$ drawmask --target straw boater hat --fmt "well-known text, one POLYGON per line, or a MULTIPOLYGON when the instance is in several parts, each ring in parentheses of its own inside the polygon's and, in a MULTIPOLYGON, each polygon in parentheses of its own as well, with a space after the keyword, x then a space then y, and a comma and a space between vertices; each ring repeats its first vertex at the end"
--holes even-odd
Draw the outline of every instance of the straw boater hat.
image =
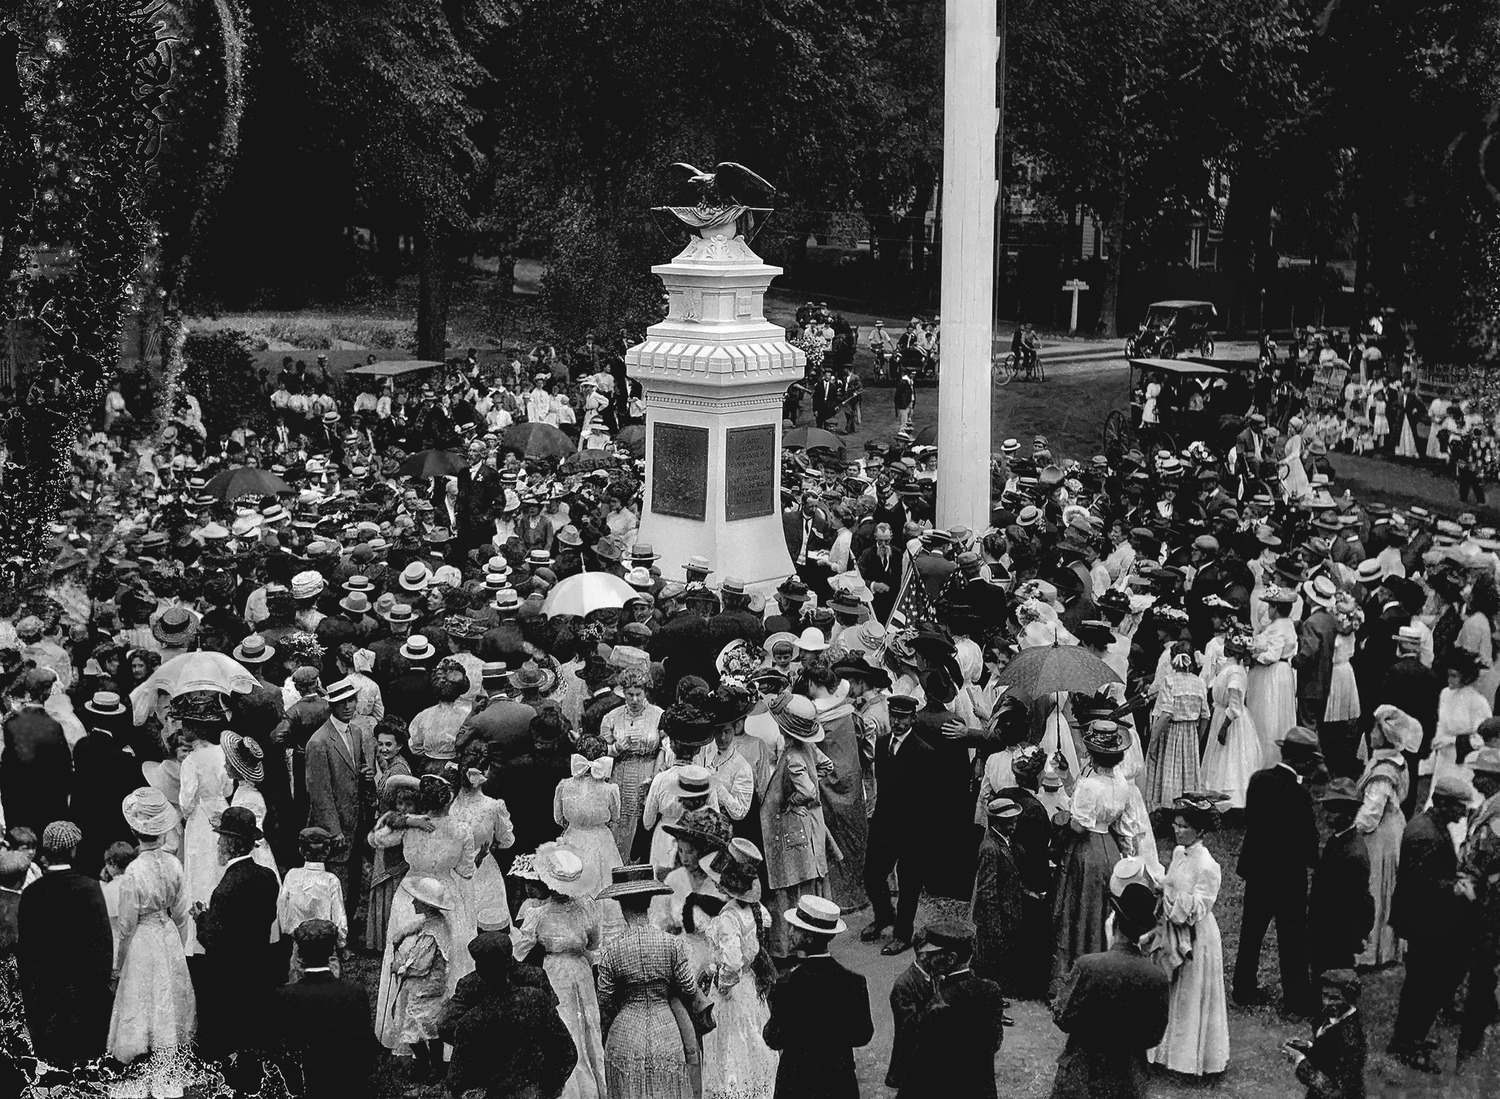
POLYGON ((764 863, 764 857, 754 843, 741 837, 734 837, 725 849, 705 856, 699 866, 725 896, 751 904, 758 904, 761 898, 760 869, 764 863))
POLYGON ((612 868, 611 883, 598 893, 598 900, 640 895, 658 895, 671 893, 671 888, 656 879, 654 867, 649 864, 636 864, 612 868))
POLYGON ((841 909, 837 904, 824 898, 812 895, 804 895, 799 898, 797 907, 784 913, 786 923, 812 933, 831 937, 847 930, 847 926, 841 918, 841 909))
POLYGON ((122 813, 129 828, 137 834, 147 836, 161 836, 170 832, 181 822, 178 812, 161 792, 151 787, 141 787, 127 795, 122 802, 122 813))
POLYGON ((410 634, 400 648, 400 655, 410 661, 421 661, 429 659, 436 655, 436 650, 425 635, 419 634, 410 634))
POLYGON ((264 781, 265 773, 263 762, 263 752, 259 744, 227 729, 221 736, 221 745, 227 766, 242 779, 252 783, 258 784, 264 781))
POLYGON ((184 647, 190 645, 198 630, 198 623, 186 607, 174 606, 166 609, 151 625, 151 631, 155 639, 164 646, 170 648, 184 647))
POLYGON ((534 855, 533 868, 539 880, 550 889, 566 897, 593 896, 598 892, 600 884, 597 866, 591 861, 585 859, 580 851, 571 845, 549 842, 540 846, 534 855))
POLYGON ((84 710, 99 717, 115 717, 126 713, 126 708, 118 694, 110 691, 96 691, 84 705, 84 710))

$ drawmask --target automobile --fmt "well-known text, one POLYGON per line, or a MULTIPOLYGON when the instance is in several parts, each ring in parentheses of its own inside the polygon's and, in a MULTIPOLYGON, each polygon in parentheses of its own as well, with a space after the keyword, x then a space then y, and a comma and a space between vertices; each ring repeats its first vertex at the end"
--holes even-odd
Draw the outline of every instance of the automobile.
POLYGON ((1126 339, 1126 358, 1144 358, 1175 359, 1180 352, 1198 350, 1205 357, 1213 357, 1215 345, 1209 329, 1218 316, 1212 302, 1174 299, 1152 303, 1136 332, 1126 339))

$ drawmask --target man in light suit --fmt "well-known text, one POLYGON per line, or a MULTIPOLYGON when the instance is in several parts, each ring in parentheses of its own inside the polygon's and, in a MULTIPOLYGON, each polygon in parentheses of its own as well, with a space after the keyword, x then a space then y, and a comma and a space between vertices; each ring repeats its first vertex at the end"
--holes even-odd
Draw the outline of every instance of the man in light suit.
POLYGON ((326 860, 326 868, 338 877, 343 887, 346 909, 353 911, 358 899, 353 892, 359 881, 360 856, 358 842, 361 829, 361 783, 373 781, 373 753, 370 745, 371 731, 367 722, 354 719, 357 686, 346 678, 328 686, 329 717, 312 735, 306 747, 306 780, 309 803, 308 825, 323 828, 346 843, 326 860))

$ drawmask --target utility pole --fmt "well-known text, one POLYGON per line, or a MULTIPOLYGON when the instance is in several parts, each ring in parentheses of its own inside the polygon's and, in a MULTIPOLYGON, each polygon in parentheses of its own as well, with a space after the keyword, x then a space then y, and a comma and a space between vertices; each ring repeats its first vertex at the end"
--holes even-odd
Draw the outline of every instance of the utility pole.
POLYGON ((937 520, 944 528, 962 524, 978 531, 988 526, 991 507, 990 459, 995 276, 998 124, 996 77, 1001 46, 997 36, 997 0, 947 0, 946 11, 941 309, 943 349, 939 392, 937 520))

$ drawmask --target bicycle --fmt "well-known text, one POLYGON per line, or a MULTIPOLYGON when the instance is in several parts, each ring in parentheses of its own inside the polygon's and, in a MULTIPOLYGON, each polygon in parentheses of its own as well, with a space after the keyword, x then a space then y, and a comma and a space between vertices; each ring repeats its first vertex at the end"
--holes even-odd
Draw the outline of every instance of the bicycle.
POLYGON ((994 361, 992 369, 994 383, 1002 386, 1022 377, 1032 381, 1045 381, 1045 369, 1038 356, 1033 354, 1019 364, 1015 352, 1008 352, 994 361))

